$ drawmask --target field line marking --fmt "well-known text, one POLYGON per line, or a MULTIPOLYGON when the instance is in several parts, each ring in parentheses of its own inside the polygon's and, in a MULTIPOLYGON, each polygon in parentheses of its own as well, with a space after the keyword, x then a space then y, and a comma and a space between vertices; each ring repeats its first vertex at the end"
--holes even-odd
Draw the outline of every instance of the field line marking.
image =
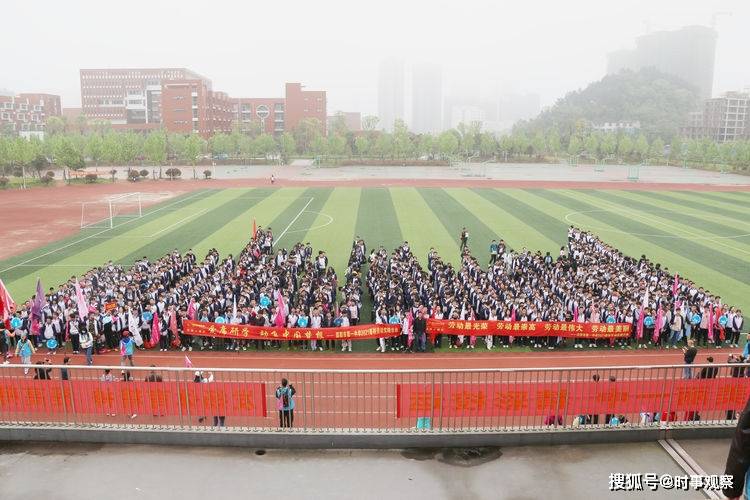
MULTIPOLYGON (((650 217, 659 217, 658 215, 650 216, 647 213, 642 215, 636 212, 632 209, 603 200, 600 202, 609 205, 609 210, 614 212, 618 211, 628 213, 633 217, 642 219, 645 222, 649 222, 653 224, 658 224, 670 229, 684 233, 688 236, 697 237, 701 237, 700 233, 697 233, 677 227, 666 222, 650 219, 650 217)), ((750 254, 750 251, 735 247, 714 239, 721 238, 718 234, 715 238, 707 238, 707 240, 729 249, 747 254, 750 254)))
POLYGON ((311 197, 307 203, 299 212, 284 230, 279 236, 279 237, 275 239, 274 244, 277 244, 288 231, 290 227, 291 227, 307 208, 311 203, 314 199, 314 197, 311 197))
MULTIPOLYGON (((10 267, 0 270, 0 273, 6 272, 15 268, 64 249, 82 242, 94 237, 110 231, 116 228, 108 228, 70 243, 58 248, 54 249, 10 267)), ((140 218, 131 219, 115 227, 118 228, 152 214, 174 205, 193 198, 203 193, 201 191, 159 208, 153 210, 145 214, 140 218)))
POLYGON ((334 221, 333 217, 327 214, 320 212, 311 211, 307 211, 307 213, 312 213, 317 214, 320 216, 326 217, 329 219, 326 223, 316 226, 311 227, 306 229, 302 229, 294 230, 289 231, 289 234, 299 232, 307 232, 315 230, 321 229, 329 225, 334 221))
POLYGON ((188 216, 174 223, 169 225, 154 233, 145 237, 149 238, 153 238, 167 230, 180 224, 192 218, 202 214, 209 210, 209 208, 204 208, 195 213, 188 216))

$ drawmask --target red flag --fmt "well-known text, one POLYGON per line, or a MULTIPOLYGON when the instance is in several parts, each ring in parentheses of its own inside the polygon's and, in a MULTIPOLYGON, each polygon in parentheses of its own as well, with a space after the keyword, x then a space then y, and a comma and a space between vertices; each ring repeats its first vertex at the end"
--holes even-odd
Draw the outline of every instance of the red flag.
POLYGON ((657 299, 657 311, 654 331, 653 336, 653 342, 658 344, 662 328, 663 312, 662 310, 657 299))
POLYGON ((256 220, 257 219, 253 218, 252 235, 252 239, 255 239, 257 234, 257 227, 256 220))
POLYGON ((676 298, 678 293, 679 279, 679 277, 677 273, 676 273, 674 278, 673 289, 672 287, 673 297, 675 297, 676 298))
POLYGON ((714 318, 713 317, 713 306, 709 304, 708 315, 708 340, 712 342, 713 342, 714 338, 713 329, 714 318))
POLYGON ((277 308, 276 315, 274 319, 274 325, 278 327, 283 327, 285 322, 286 314, 286 306, 281 292, 278 289, 275 293, 275 299, 277 304, 277 308))

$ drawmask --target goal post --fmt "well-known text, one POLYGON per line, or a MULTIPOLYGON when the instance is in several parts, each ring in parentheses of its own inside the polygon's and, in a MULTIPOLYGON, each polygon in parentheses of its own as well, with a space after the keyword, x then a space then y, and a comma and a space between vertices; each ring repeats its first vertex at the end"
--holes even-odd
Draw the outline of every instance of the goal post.
POLYGON ((107 228, 111 229, 128 219, 139 218, 143 216, 142 201, 142 197, 140 192, 136 192, 112 196, 99 201, 81 202, 81 229, 88 228, 107 228))

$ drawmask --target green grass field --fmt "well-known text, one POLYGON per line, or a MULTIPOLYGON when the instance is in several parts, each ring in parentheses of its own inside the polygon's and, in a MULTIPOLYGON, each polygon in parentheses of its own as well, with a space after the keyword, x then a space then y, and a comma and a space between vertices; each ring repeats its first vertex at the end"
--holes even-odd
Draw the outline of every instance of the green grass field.
POLYGON ((190 193, 144 210, 144 218, 122 220, 112 229, 87 229, 73 237, 0 262, 0 275, 18 302, 32 295, 38 275, 45 288, 57 285, 71 276, 109 260, 126 265, 145 255, 156 258, 175 248, 185 251, 191 247, 200 259, 213 246, 223 254, 239 252, 248 238, 254 216, 260 226, 271 226, 281 246, 291 246, 295 241, 311 242, 314 248, 327 250, 332 265, 340 272, 344 270, 353 237, 364 237, 369 248, 383 243, 390 250, 405 239, 423 261, 432 245, 453 263, 458 261, 458 234, 463 225, 470 230, 472 251, 486 262, 490 240, 502 238, 517 250, 526 247, 556 253, 566 240, 566 228, 571 224, 591 230, 632 257, 645 254, 651 259, 723 296, 724 302, 750 309, 750 193, 694 193, 682 191, 656 192, 610 190, 576 190, 432 188, 306 188, 206 190, 190 193))

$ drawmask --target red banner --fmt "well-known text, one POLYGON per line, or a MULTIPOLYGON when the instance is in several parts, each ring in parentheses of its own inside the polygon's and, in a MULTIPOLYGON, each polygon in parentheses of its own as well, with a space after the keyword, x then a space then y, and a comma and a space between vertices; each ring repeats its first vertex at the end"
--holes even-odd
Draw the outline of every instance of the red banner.
POLYGON ((628 323, 594 323, 560 322, 501 321, 472 321, 427 319, 427 333, 432 336, 439 334, 482 336, 544 337, 549 336, 569 338, 597 339, 626 338, 630 336, 632 325, 628 323))
POLYGON ((119 304, 115 301, 113 301, 111 302, 105 303, 104 308, 105 312, 110 312, 116 309, 118 305, 119 304))
POLYGON ((132 414, 162 416, 204 416, 208 415, 235 416, 266 416, 265 383, 227 382, 197 383, 191 382, 105 382, 86 380, 54 381, 14 379, 0 379, 0 414, 4 412, 41 413, 51 415, 71 413, 96 415, 115 414, 132 414))
POLYGON ((302 340, 344 340, 367 339, 398 336, 401 332, 401 325, 372 324, 343 327, 321 328, 297 328, 263 327, 247 325, 225 324, 187 320, 183 322, 184 333, 188 335, 238 339, 281 340, 285 341, 302 340))
POLYGON ((536 383, 513 382, 486 384, 397 384, 397 417, 409 417, 524 416, 575 415, 653 412, 681 412, 743 409, 750 395, 750 378, 718 378, 716 379, 640 380, 611 382, 607 381, 571 381, 536 383))

